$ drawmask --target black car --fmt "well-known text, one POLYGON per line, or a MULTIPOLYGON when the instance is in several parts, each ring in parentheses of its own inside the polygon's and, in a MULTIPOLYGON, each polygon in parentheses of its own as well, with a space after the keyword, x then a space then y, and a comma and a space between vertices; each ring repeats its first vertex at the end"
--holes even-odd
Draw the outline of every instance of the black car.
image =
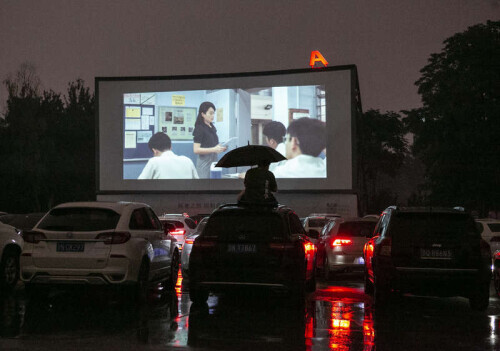
POLYGON ((365 261, 365 292, 374 294, 374 301, 377 306, 389 302, 392 292, 409 293, 436 296, 462 296, 468 298, 472 309, 484 310, 488 307, 491 275, 491 257, 489 244, 482 239, 472 216, 460 209, 428 208, 400 208, 392 205, 383 212, 375 228, 374 235, 365 245, 363 252, 365 261))
POLYGON ((211 214, 202 234, 195 239, 189 261, 190 279, 189 283, 190 297, 194 302, 207 300, 209 292, 219 292, 234 289, 247 289, 253 287, 290 292, 300 300, 306 290, 315 291, 315 247, 309 238, 298 217, 292 209, 284 206, 273 207, 230 204, 221 206, 211 214))

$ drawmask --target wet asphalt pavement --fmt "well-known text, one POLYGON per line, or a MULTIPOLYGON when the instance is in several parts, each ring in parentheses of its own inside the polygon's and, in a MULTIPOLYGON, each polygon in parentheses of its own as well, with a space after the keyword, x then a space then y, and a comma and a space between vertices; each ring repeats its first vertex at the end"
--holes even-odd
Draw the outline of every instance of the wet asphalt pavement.
POLYGON ((140 306, 133 304, 123 295, 100 290, 52 290, 49 295, 28 299, 21 282, 14 292, 0 297, 0 350, 188 350, 447 350, 500 350, 500 301, 491 289, 490 306, 486 312, 471 311, 465 298, 442 298, 403 296, 383 310, 375 308, 370 297, 364 294, 362 276, 358 274, 343 274, 334 281, 318 281, 316 292, 308 295, 303 306, 284 297, 255 290, 244 295, 211 295, 207 304, 192 304, 180 276, 175 291, 157 285, 151 291, 146 305, 140 306))

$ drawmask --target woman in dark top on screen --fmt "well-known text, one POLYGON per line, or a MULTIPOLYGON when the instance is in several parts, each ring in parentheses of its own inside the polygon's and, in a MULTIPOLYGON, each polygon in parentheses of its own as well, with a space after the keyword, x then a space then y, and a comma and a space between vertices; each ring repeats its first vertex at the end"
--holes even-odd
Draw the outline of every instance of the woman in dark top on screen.
POLYGON ((217 131, 213 123, 216 108, 212 102, 204 102, 200 105, 197 118, 193 132, 193 152, 198 155, 196 166, 199 178, 210 178, 210 167, 212 163, 217 161, 217 154, 225 151, 228 148, 219 145, 219 140, 217 135, 217 131))

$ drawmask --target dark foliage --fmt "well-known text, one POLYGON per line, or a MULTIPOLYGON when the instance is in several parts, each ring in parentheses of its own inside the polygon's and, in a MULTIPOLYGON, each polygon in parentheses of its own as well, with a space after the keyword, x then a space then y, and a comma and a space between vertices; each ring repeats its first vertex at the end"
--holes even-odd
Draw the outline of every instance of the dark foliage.
POLYGON ((370 213, 376 213, 394 202, 397 197, 397 189, 389 185, 387 179, 394 179, 398 174, 400 168, 403 164, 406 153, 407 143, 404 137, 405 130, 399 114, 392 112, 381 113, 377 110, 369 110, 364 113, 358 114, 357 123, 357 137, 356 141, 358 172, 360 210, 361 214, 370 213))
POLYGON ((500 21, 495 22, 489 21, 485 24, 481 24, 470 27, 462 33, 458 33, 444 41, 444 48, 441 53, 431 55, 429 62, 421 71, 422 76, 416 83, 424 105, 423 108, 406 111, 405 123, 409 131, 416 135, 412 151, 425 164, 427 184, 431 203, 437 205, 461 205, 485 213, 490 209, 500 209, 500 144, 497 139, 500 134, 500 21))
POLYGON ((60 202, 95 199, 94 173, 95 162, 94 109, 94 98, 81 80, 68 84, 68 97, 63 98, 51 90, 39 94, 39 81, 32 66, 23 65, 14 78, 5 79, 4 83, 8 91, 7 111, 0 126, 0 179, 0 207, 3 211, 23 213, 45 211, 60 202))

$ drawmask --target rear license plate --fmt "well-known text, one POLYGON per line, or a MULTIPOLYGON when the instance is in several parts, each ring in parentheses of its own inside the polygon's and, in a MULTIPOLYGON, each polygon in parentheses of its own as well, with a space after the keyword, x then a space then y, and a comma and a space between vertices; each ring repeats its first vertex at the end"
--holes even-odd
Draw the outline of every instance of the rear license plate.
POLYGON ((78 242, 58 242, 57 244, 56 251, 59 252, 83 252, 84 250, 84 243, 78 242))
POLYGON ((363 265, 364 264, 364 260, 363 257, 358 257, 354 259, 353 264, 363 265))
POLYGON ((421 247, 420 252, 421 259, 442 259, 447 260, 452 259, 452 250, 442 249, 422 249, 421 247))
POLYGON ((227 251, 231 253, 255 253, 256 251, 256 245, 254 244, 230 244, 228 245, 228 249, 227 251))

